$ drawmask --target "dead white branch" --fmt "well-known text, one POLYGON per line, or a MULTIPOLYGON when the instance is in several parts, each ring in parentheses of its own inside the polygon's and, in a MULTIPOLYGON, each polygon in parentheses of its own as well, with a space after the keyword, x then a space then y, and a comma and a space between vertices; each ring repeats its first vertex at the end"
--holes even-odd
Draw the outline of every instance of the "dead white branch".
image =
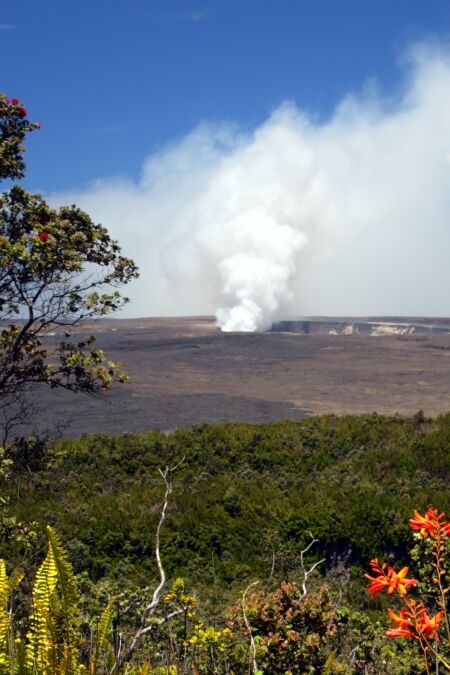
POLYGON ((242 609, 244 621, 246 627, 249 633, 250 645, 250 667, 252 673, 258 673, 258 668, 256 658, 256 646, 255 641, 253 637, 251 625, 248 618, 246 610, 246 596, 249 590, 253 587, 259 583, 259 581, 255 581, 248 586, 244 591, 242 597, 242 609))
MULTIPOLYGON (((144 635, 152 630, 154 626, 148 622, 155 612, 160 602, 166 581, 166 574, 162 563, 160 551, 160 539, 161 529, 165 520, 170 496, 172 492, 172 488, 171 475, 177 470, 184 460, 184 456, 179 463, 173 467, 166 466, 165 470, 158 469, 163 480, 165 488, 164 498, 160 510, 160 515, 156 531, 155 542, 155 555, 159 576, 159 582, 153 593, 151 600, 142 610, 139 617, 139 625, 127 649, 121 650, 116 656, 115 662, 109 671, 110 675, 121 671, 124 664, 129 662, 144 635)), ((157 624, 162 624, 177 616, 183 612, 183 608, 167 615, 158 621, 157 624)))
POLYGON ((309 533, 311 540, 307 547, 300 552, 300 565, 303 577, 301 586, 302 590, 302 599, 307 595, 307 587, 306 585, 309 577, 316 568, 326 560, 322 559, 316 562, 308 569, 306 569, 305 564, 304 558, 313 545, 319 541, 319 540, 315 538, 310 531, 309 533))

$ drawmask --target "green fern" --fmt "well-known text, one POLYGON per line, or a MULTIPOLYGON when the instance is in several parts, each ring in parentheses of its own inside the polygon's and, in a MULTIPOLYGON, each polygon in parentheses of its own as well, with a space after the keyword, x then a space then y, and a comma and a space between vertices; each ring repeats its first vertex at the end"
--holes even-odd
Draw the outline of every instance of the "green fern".
POLYGON ((58 624, 59 628, 57 636, 58 646, 58 661, 62 672, 69 674, 78 672, 78 647, 77 618, 79 599, 79 595, 72 566, 68 559, 64 548, 58 535, 51 527, 47 527, 47 532, 49 543, 49 551, 52 555, 57 573, 58 593, 53 595, 52 600, 53 605, 52 610, 53 616, 58 618, 58 624))
POLYGON ((10 661, 9 656, 8 643, 8 639, 10 628, 10 623, 8 611, 9 589, 9 584, 6 573, 6 566, 4 560, 0 560, 0 672, 4 673, 7 669, 10 661))
POLYGON ((33 666, 33 660, 26 643, 22 640, 18 639, 15 642, 15 660, 14 664, 15 666, 14 671, 15 675, 29 675, 35 672, 33 666))
POLYGON ((49 551, 52 551, 53 557, 57 572, 62 602, 64 608, 68 615, 72 616, 77 606, 79 600, 79 596, 74 573, 71 563, 67 560, 67 555, 59 537, 55 531, 49 526, 46 527, 49 544, 49 551))
POLYGON ((96 674, 102 654, 107 659, 112 656, 111 651, 111 646, 108 639, 108 635, 111 627, 114 609, 116 603, 116 599, 112 598, 103 612, 101 616, 98 624, 96 645, 93 660, 90 667, 90 672, 96 674))
POLYGON ((47 555, 37 572, 32 597, 31 629, 28 638, 28 643, 21 666, 26 671, 32 663, 32 674, 37 675, 53 675, 60 672, 69 675, 78 674, 76 617, 78 600, 78 594, 73 570, 58 536, 52 528, 47 527, 47 532, 49 545, 47 555))
POLYGON ((33 589, 32 600, 31 628, 28 642, 26 663, 34 662, 37 675, 45 674, 55 665, 56 627, 53 612, 51 611, 52 597, 55 591, 58 579, 58 573, 52 548, 49 547, 46 557, 37 571, 33 589))

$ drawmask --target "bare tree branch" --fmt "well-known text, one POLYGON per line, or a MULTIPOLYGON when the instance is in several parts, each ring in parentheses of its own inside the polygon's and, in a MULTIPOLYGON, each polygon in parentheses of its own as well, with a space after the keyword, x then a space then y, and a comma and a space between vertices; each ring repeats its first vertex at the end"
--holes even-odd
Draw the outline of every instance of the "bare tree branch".
POLYGON ((300 565, 303 576, 302 585, 302 599, 307 595, 307 589, 306 585, 308 578, 313 571, 321 564, 326 560, 322 559, 313 564, 308 570, 305 567, 304 558, 305 554, 309 551, 314 544, 318 542, 318 539, 314 538, 314 537, 310 531, 309 534, 311 537, 311 541, 307 547, 300 552, 300 565))
POLYGON ((256 646, 255 641, 253 637, 251 625, 248 618, 246 610, 246 596, 249 590, 253 587, 257 585, 260 581, 255 581, 248 586, 244 591, 242 597, 242 609, 244 621, 246 627, 249 633, 250 645, 250 665, 252 673, 256 673, 258 669, 256 658, 256 646))
MULTIPOLYGON (((128 647, 122 654, 120 650, 116 655, 116 660, 109 672, 111 675, 120 671, 124 664, 130 661, 143 636, 150 632, 154 626, 148 623, 149 619, 153 616, 160 602, 166 581, 166 574, 162 563, 160 551, 160 537, 161 529, 165 520, 170 496, 172 492, 172 487, 171 476, 179 467, 184 461, 184 457, 173 467, 166 466, 164 470, 158 469, 165 486, 165 492, 155 537, 155 555, 160 579, 158 584, 154 591, 150 602, 145 606, 140 615, 139 620, 139 626, 134 635, 128 647)), ((158 622, 158 626, 183 613, 184 609, 182 608, 171 613, 158 622)))

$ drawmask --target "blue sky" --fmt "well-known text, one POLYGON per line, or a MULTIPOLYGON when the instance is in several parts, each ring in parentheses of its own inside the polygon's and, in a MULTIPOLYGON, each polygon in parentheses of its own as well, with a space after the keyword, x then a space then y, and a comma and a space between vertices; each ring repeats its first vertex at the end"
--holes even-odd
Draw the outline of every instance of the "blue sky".
POLYGON ((126 292, 131 298, 128 315, 215 314, 222 329, 263 329, 280 317, 304 315, 450 315, 450 226, 450 0, 57 0, 0 1, 0 46, 3 57, 0 87, 8 96, 20 98, 43 127, 28 139, 26 187, 44 193, 53 204, 76 203, 109 229, 141 267, 141 278, 126 292))
POLYGON ((261 123, 282 100, 292 100, 318 117, 327 116, 344 94, 361 88, 367 80, 376 79, 383 91, 388 92, 400 78, 398 62, 407 43, 430 36, 447 36, 450 31, 450 3, 446 0, 188 0, 24 0, 12 3, 0 0, 0 46, 4 55, 1 82, 2 91, 25 101, 32 117, 41 121, 42 131, 29 140, 27 185, 46 191, 63 190, 83 185, 102 176, 121 174, 138 178, 145 155, 184 135, 201 121, 227 120, 249 129, 261 123))

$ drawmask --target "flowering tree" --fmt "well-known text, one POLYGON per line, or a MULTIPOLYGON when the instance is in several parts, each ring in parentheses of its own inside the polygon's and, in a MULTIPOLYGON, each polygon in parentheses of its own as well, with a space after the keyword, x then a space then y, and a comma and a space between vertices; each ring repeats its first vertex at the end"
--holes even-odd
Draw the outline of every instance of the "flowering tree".
MULTIPOLYGON (((31 195, 22 187, 16 184, 0 196, 0 410, 4 411, 21 397, 29 385, 40 383, 75 391, 80 390, 91 393, 108 388, 114 380, 122 381, 126 378, 114 362, 106 360, 102 351, 93 346, 94 337, 79 341, 68 340, 69 332, 51 353, 42 340, 48 331, 57 327, 65 331, 83 320, 106 315, 119 309, 127 301, 117 289, 137 276, 137 269, 133 261, 121 255, 120 247, 103 226, 94 223, 88 215, 75 206, 53 209, 37 194, 31 195)), ((23 139, 27 133, 40 127, 39 123, 29 122, 25 105, 0 93, 0 180, 21 178, 24 174, 23 139)))
POLYGON ((392 567, 375 559, 370 562, 372 575, 366 574, 370 582, 369 589, 372 599, 383 590, 389 595, 397 596, 402 603, 399 611, 388 608, 388 614, 394 625, 385 632, 388 637, 412 639, 416 642, 423 655, 425 672, 430 673, 430 658, 441 664, 446 672, 450 672, 450 629, 447 596, 450 590, 450 580, 445 555, 449 550, 450 521, 445 520, 445 514, 431 508, 423 515, 414 510, 414 516, 410 521, 410 527, 416 534, 419 546, 415 553, 422 566, 423 578, 420 583, 417 579, 407 576, 410 568, 404 567, 397 573, 392 567), (413 588, 418 589, 421 597, 417 599, 409 594, 413 588))

